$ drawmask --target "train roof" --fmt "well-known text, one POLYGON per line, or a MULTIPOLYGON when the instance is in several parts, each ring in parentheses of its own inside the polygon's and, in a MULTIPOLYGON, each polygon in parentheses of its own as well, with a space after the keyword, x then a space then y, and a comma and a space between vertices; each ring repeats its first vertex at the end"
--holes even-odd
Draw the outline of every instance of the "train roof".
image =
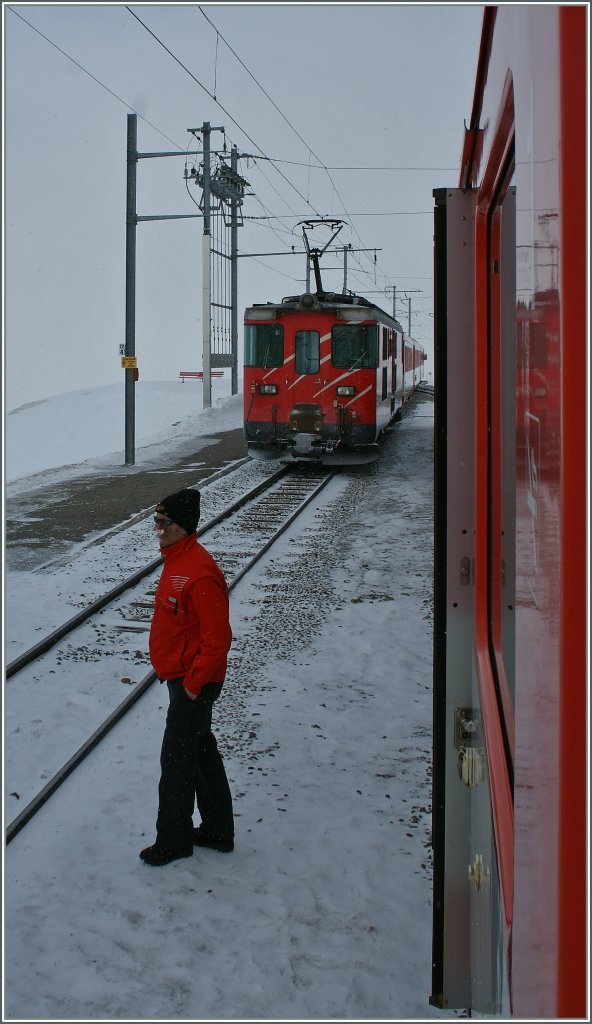
POLYGON ((254 303, 247 311, 253 310, 252 316, 257 316, 257 311, 262 309, 273 310, 325 311, 342 307, 362 307, 376 312, 399 331, 405 333, 401 324, 388 313, 374 303, 363 297, 350 293, 336 293, 332 292, 312 293, 306 293, 282 298, 281 303, 254 303))

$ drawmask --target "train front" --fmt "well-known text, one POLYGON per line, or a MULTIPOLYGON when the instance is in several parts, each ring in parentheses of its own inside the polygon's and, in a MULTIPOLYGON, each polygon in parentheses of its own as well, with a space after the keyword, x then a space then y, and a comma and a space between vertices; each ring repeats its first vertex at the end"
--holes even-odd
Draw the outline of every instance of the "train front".
POLYGON ((306 292, 303 296, 290 297, 277 304, 254 305, 245 311, 244 383, 244 428, 249 454, 258 459, 277 459, 284 462, 309 461, 325 464, 370 462, 377 458, 375 397, 377 365, 377 328, 369 310, 353 302, 351 297, 335 296, 333 302, 306 292))

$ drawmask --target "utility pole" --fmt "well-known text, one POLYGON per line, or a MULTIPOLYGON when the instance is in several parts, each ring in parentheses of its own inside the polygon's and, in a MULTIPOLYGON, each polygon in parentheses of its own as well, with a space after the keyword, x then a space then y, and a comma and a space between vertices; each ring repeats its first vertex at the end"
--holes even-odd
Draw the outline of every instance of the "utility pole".
POLYGON ((393 286, 393 319, 397 320, 396 319, 396 290, 397 292, 396 286, 393 286))
POLYGON ((188 156, 185 152, 148 153, 142 154, 137 152, 137 114, 127 114, 127 176, 126 199, 126 298, 125 321, 125 345, 120 350, 125 376, 125 465, 135 465, 135 384, 139 377, 135 347, 136 268, 136 228, 139 221, 194 218, 202 215, 194 214, 155 216, 138 216, 136 210, 137 178, 137 163, 139 159, 168 156, 188 156))
POLYGON ((405 294, 407 295, 408 303, 408 334, 411 338, 411 302, 410 293, 421 293, 422 289, 412 289, 409 293, 406 289, 405 294))
POLYGON ((225 131, 223 126, 212 127, 210 122, 204 122, 200 130, 203 140, 203 178, 202 182, 203 200, 203 220, 204 224, 202 242, 203 316, 203 409, 211 408, 211 371, 212 367, 211 350, 211 168, 210 164, 211 154, 211 143, 210 136, 213 131, 225 131))
MULTIPOLYGON (((231 379, 231 394, 238 394, 238 310, 237 306, 238 286, 238 197, 235 193, 231 201, 231 237, 230 252, 231 258, 230 262, 231 274, 231 348, 232 356, 231 379)), ((231 169, 235 178, 238 173, 238 151, 235 145, 231 148, 231 169)))
MULTIPOLYGON (((411 338, 411 302, 410 293, 420 293, 422 289, 414 289, 410 291, 406 290, 403 292, 407 298, 408 304, 408 334, 411 338)), ((393 296, 393 319, 397 319, 396 314, 397 291, 396 286, 392 286, 393 296)), ((384 289, 386 293, 390 288, 388 287, 384 289)))
POLYGON ((202 316, 203 340, 203 409, 211 408, 211 271, 210 178, 210 139, 211 127, 209 122, 204 122, 202 126, 203 150, 204 155, 203 166, 203 219, 202 254, 202 289, 203 293, 202 316))
MULTIPOLYGON (((137 151, 137 114, 127 114, 127 186, 126 209, 126 288, 125 343, 119 346, 122 366, 125 370, 125 465, 135 465, 135 384, 139 374, 135 349, 136 263, 136 231, 138 223, 149 221, 204 218, 204 231, 202 246, 204 259, 203 270, 204 376, 204 407, 211 407, 211 368, 212 364, 211 319, 211 196, 213 189, 220 193, 220 183, 212 180, 210 164, 212 153, 210 142, 211 131, 224 131, 224 127, 213 127, 207 122, 203 124, 204 151, 185 150, 141 153, 137 151), (185 171, 185 178, 194 177, 202 184, 204 195, 204 213, 139 216, 136 211, 137 162, 143 158, 204 156, 203 180, 193 171, 191 176, 185 171)), ((230 190, 223 192, 225 202, 230 203, 231 213, 231 343, 232 353, 222 365, 232 365, 232 393, 236 394, 238 389, 237 240, 236 230, 239 225, 239 211, 247 182, 236 172, 238 158, 249 154, 239 154, 234 146, 231 167, 234 172, 230 190)), ((187 129, 192 134, 198 136, 199 129, 187 129)), ((214 151, 218 157, 227 151, 214 151)))
MULTIPOLYGON (((206 121, 200 129, 187 129, 192 133, 202 132, 204 151, 203 175, 193 169, 190 177, 195 179, 202 189, 202 207, 204 211, 204 233, 202 242, 203 278, 203 408, 211 408, 211 384, 212 368, 222 366, 231 368, 231 394, 238 394, 238 227, 242 225, 241 208, 247 181, 238 174, 238 158, 249 154, 239 154, 236 145, 231 148, 230 166, 223 160, 212 175, 209 157, 211 153, 210 135, 212 131, 225 131, 223 127, 214 128, 206 121), (214 308, 219 312, 223 310, 231 315, 223 328, 230 342, 230 353, 212 350, 212 312, 214 308), (230 302, 222 301, 225 297, 213 293, 216 288, 216 274, 212 285, 212 256, 216 256, 221 260, 228 260, 230 275, 230 302), (223 216, 225 228, 229 228, 228 251, 218 247, 219 241, 216 236, 217 217, 223 216), (230 211, 230 221, 222 211, 226 206, 230 211)), ((219 330, 215 336, 219 341, 219 330)))
POLYGON ((135 381, 137 377, 137 363, 135 353, 135 311, 136 289, 136 218, 137 118, 136 114, 127 114, 127 184, 126 207, 126 307, 125 330, 125 354, 122 362, 125 369, 125 465, 135 465, 135 381))

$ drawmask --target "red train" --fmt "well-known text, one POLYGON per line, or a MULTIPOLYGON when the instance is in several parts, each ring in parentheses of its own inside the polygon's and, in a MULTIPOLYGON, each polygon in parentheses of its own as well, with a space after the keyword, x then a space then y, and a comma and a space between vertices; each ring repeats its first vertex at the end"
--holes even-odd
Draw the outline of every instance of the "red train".
POLYGON ((423 378, 425 354, 421 346, 404 333, 400 323, 366 299, 354 295, 326 293, 319 286, 316 292, 284 298, 281 303, 256 304, 245 311, 244 374, 244 429, 249 453, 255 458, 312 461, 324 464, 371 462, 378 457, 380 433, 400 415, 401 407, 423 378))
POLYGON ((435 495, 434 776, 433 807, 434 889, 432 1004, 503 1017, 588 1019, 587 835, 587 290, 587 5, 506 5, 485 8, 471 120, 466 132, 458 187, 435 191, 435 495))

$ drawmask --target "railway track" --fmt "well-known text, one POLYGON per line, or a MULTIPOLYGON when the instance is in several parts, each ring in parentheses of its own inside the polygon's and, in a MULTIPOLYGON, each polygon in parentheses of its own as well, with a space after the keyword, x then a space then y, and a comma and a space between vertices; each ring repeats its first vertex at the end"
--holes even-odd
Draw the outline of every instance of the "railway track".
MULTIPOLYGON (((162 557, 158 556, 136 572, 128 576, 120 583, 100 597, 90 603, 32 647, 23 652, 6 667, 6 679, 10 678, 45 654, 61 640, 68 637, 79 626, 155 572, 162 564, 162 557)), ((288 467, 283 467, 274 474, 243 495, 217 515, 200 527, 199 534, 200 538, 206 536, 210 531, 269 488, 286 473, 288 467)))
MULTIPOLYGON (((206 523, 199 530, 200 539, 207 537, 207 547, 224 572, 231 592, 235 587, 335 475, 312 467, 289 467, 285 466, 206 523)), ((129 636, 148 634, 154 595, 163 560, 159 556, 82 610, 7 666, 7 677, 12 677, 26 669, 31 673, 40 667, 48 654, 56 665, 88 663, 88 655, 80 656, 80 652, 89 650, 88 632, 93 632, 95 641, 94 660, 100 672, 110 644, 116 648, 129 643, 129 636), (70 643, 75 632, 78 637, 77 646, 70 643)), ((76 768, 151 687, 157 677, 151 669, 108 714, 69 759, 54 772, 48 781, 6 828, 6 843, 10 842, 31 819, 76 768)), ((124 675, 120 680, 131 685, 131 680, 124 675)))

